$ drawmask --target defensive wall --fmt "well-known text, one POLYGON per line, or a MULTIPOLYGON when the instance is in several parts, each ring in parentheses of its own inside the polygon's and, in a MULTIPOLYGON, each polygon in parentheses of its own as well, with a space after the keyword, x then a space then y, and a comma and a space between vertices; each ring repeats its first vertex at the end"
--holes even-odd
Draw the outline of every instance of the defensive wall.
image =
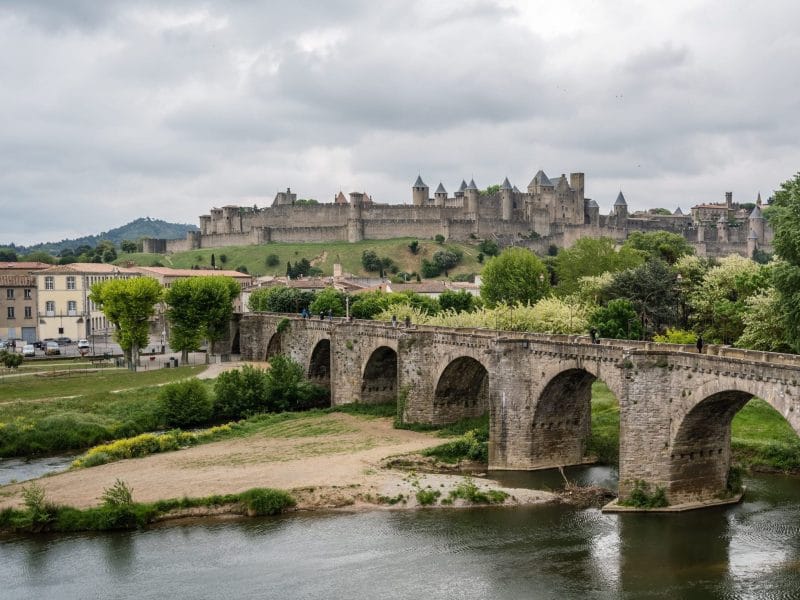
POLYGON ((442 424, 489 412, 489 469, 527 470, 585 463, 591 423, 591 384, 600 378, 620 401, 620 499, 627 498, 638 480, 664 488, 671 505, 710 501, 725 492, 730 461, 730 427, 733 416, 754 395, 771 404, 800 434, 800 357, 711 346, 701 355, 691 346, 608 340, 592 345, 588 337, 508 333, 490 330, 392 326, 381 322, 305 319, 290 315, 254 313, 242 315, 237 336, 243 359, 263 360, 277 353, 285 353, 306 367, 309 376, 330 389, 332 405, 382 402, 398 399, 398 411, 405 422, 442 424))

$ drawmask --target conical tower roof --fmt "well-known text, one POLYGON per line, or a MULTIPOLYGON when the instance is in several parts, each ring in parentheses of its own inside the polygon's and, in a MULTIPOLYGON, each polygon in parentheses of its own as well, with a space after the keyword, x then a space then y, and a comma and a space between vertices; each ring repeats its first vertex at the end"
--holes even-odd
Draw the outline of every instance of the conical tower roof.
POLYGON ((677 207, 673 214, 675 216, 683 216, 683 213, 680 207, 677 207))
POLYGON ((447 193, 442 183, 440 182, 435 192, 435 194, 440 194, 444 193, 445 194, 447 193))
POLYGON ((762 212, 758 204, 757 204, 752 211, 749 216, 749 219, 762 219, 763 217, 762 212))
POLYGON ((423 181, 421 178, 421 175, 418 175, 413 187, 428 187, 423 181))
POLYGON ((507 177, 506 177, 503 182, 501 186, 501 189, 508 190, 512 189, 512 187, 507 177))
POLYGON ((478 189, 474 181, 474 179, 471 179, 466 189, 469 190, 476 190, 478 189))
POLYGON ((614 206, 627 206, 627 203, 624 196, 622 192, 620 191, 618 195, 614 204, 614 206))
POLYGON ((462 179, 462 181, 459 187, 458 191, 461 192, 465 191, 467 189, 467 185, 466 181, 462 179))

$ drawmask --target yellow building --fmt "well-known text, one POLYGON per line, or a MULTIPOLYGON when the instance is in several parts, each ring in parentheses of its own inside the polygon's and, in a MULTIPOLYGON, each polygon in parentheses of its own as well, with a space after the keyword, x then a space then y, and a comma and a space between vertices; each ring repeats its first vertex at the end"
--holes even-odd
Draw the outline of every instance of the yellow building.
POLYGON ((66 265, 60 265, 36 272, 38 299, 39 335, 41 339, 68 337, 74 340, 88 337, 94 334, 109 333, 109 323, 100 309, 88 298, 92 284, 110 279, 137 277, 139 273, 133 270, 102 263, 74 263, 66 265))

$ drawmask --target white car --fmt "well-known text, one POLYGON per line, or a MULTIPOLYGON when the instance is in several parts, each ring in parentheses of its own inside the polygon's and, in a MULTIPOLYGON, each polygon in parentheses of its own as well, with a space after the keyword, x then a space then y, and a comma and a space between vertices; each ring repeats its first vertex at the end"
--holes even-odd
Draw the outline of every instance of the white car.
POLYGON ((22 353, 23 357, 34 357, 35 355, 35 348, 33 344, 26 344, 23 346, 22 353))
POLYGON ((82 339, 78 340, 77 345, 78 349, 89 349, 90 347, 90 343, 85 339, 82 339))

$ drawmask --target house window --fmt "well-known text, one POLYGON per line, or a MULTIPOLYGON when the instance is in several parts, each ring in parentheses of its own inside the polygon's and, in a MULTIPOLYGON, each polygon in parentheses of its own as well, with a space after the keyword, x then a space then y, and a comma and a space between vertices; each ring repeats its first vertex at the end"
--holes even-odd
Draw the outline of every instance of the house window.
POLYGON ((67 289, 70 290, 75 290, 76 286, 75 277, 73 276, 67 276, 66 281, 67 289))
POLYGON ((25 289, 24 292, 24 299, 29 300, 32 298, 32 293, 31 289, 25 289))
POLYGON ((32 317, 32 309, 30 306, 26 306, 25 308, 24 306, 24 318, 27 319, 31 319, 32 317))
POLYGON ((10 320, 15 318, 15 307, 11 306, 12 307, 7 307, 7 318, 10 320))
POLYGON ((48 290, 53 290, 54 288, 54 277, 50 276, 46 276, 45 279, 45 289, 48 290))
POLYGON ((45 309, 46 311, 46 316, 54 316, 55 314, 55 302, 53 301, 48 301, 47 300, 45 309))
POLYGON ((67 302, 67 307, 68 315, 71 316, 75 316, 77 313, 77 305, 76 301, 71 300, 67 302))
POLYGON ((9 300, 13 300, 14 298, 14 289, 12 288, 7 288, 7 299, 9 300))

